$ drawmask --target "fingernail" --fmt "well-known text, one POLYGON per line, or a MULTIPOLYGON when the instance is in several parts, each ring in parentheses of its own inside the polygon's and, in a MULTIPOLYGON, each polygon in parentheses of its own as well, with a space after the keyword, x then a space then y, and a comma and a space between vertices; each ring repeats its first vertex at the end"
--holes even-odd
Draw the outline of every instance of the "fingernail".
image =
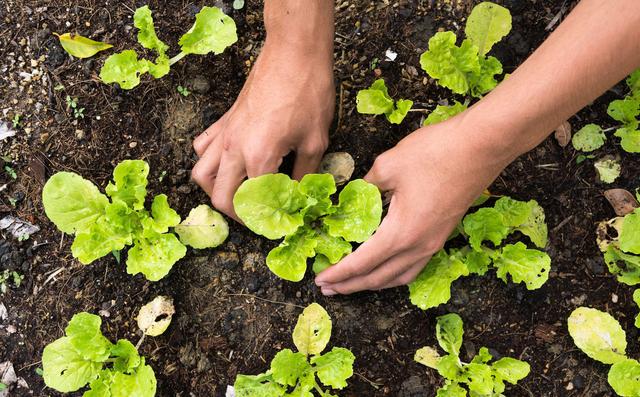
POLYGON ((337 294, 337 292, 329 288, 322 288, 322 294, 326 296, 333 296, 337 294))

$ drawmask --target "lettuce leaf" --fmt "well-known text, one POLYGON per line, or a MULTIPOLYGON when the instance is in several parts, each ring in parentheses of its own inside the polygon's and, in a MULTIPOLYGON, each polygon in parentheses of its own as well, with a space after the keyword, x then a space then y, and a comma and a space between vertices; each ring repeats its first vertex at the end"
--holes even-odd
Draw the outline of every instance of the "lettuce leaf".
POLYGON ((469 242, 472 248, 477 251, 482 251, 481 243, 486 240, 491 241, 494 245, 498 246, 509 233, 509 228, 501 211, 495 208, 481 208, 475 212, 464 217, 463 222, 464 231, 469 237, 469 242))
POLYGON ((437 317, 436 336, 440 347, 448 353, 457 356, 459 356, 461 345, 462 347, 463 335, 463 323, 461 317, 453 312, 449 314, 437 317))
POLYGON ((459 278, 468 275, 469 271, 458 255, 449 255, 444 249, 437 252, 413 282, 409 284, 410 298, 411 302, 423 310, 438 306, 449 301, 451 294, 450 288, 452 283, 459 278))
POLYGON ((511 15, 508 9, 491 2, 483 2, 474 7, 467 20, 465 31, 466 36, 479 48, 479 54, 483 56, 490 51, 492 47, 511 31, 512 23, 511 15))
POLYGON ((622 228, 619 235, 619 245, 620 249, 628 253, 640 254, 640 208, 631 213, 626 215, 623 220, 622 228))
POLYGON ((383 79, 378 79, 373 83, 369 89, 360 90, 356 96, 357 111, 362 114, 380 115, 384 114, 389 122, 393 124, 400 124, 404 119, 413 105, 413 101, 404 99, 399 99, 394 105, 394 100, 389 96, 387 88, 383 79))
POLYGON ((135 210, 140 210, 144 208, 144 203, 147 192, 146 188, 148 183, 147 179, 149 172, 149 166, 145 161, 139 160, 124 160, 115 167, 113 173, 113 178, 115 183, 109 182, 105 190, 108 196, 115 200, 120 200, 125 203, 131 208, 135 210))
POLYGON ((282 385, 293 386, 297 384, 298 379, 302 377, 304 373, 310 370, 311 368, 305 355, 299 352, 294 352, 289 349, 285 349, 278 352, 271 362, 271 373, 274 381, 275 381, 282 385))
POLYGON ((355 358, 352 352, 345 348, 338 347, 334 347, 331 351, 319 356, 315 356, 311 358, 311 363, 315 365, 317 376, 324 385, 329 386, 334 389, 342 389, 347 386, 346 380, 353 375, 353 365, 355 358))
POLYGON ((149 61, 147 63, 150 72, 156 79, 168 74, 170 69, 169 60, 165 52, 170 48, 157 37, 151 11, 146 5, 137 9, 134 14, 134 26, 139 29, 137 38, 139 43, 144 47, 148 49, 155 50, 158 54, 155 64, 149 61))
POLYGON ((116 83, 122 88, 126 90, 131 89, 140 84, 140 76, 149 70, 149 62, 143 59, 138 60, 138 54, 133 50, 126 50, 119 53, 109 56, 101 69, 99 77, 105 84, 116 83))
POLYGON ((633 285, 640 284, 640 256, 629 254, 622 251, 614 244, 610 244, 607 248, 604 254, 604 260, 608 267, 610 273, 617 276, 618 281, 628 285, 633 285))
POLYGON ((293 341, 299 352, 306 356, 319 354, 324 350, 330 339, 332 328, 331 318, 323 307, 316 303, 313 303, 305 308, 299 317, 293 332, 293 341))
POLYGON ((212 52, 217 55, 221 53, 228 47, 235 43, 238 39, 236 32, 236 26, 234 20, 230 17, 224 14, 221 8, 204 6, 196 16, 196 21, 189 31, 180 38, 179 44, 183 53, 190 54, 207 54, 212 52))
POLYGON ((583 307, 579 307, 572 312, 568 320, 568 327, 569 333, 573 339, 576 346, 591 358, 606 364, 613 364, 625 360, 626 349, 627 345, 625 332, 621 327, 617 320, 607 313, 591 308, 583 307))
POLYGON ((547 254, 541 251, 533 249, 528 249, 522 242, 515 243, 504 246, 499 256, 494 261, 494 265, 497 269, 497 276, 504 281, 508 283, 507 274, 511 276, 512 282, 517 283, 524 282, 528 290, 539 289, 548 279, 551 260, 547 254))
POLYGON ((191 210, 187 218, 181 223, 175 227, 175 231, 179 236, 182 243, 197 249, 212 248, 216 247, 223 243, 228 236, 229 232, 228 224, 221 214, 215 211, 208 206, 203 204, 191 210))
POLYGON ((591 152, 603 146, 607 138, 603 132, 601 127, 595 124, 587 124, 572 136, 571 141, 574 149, 586 152, 591 152))
POLYGON ((631 359, 627 359, 613 364, 608 373, 608 381, 611 386, 617 395, 624 397, 636 397, 640 395, 640 364, 637 360, 631 359))
POLYGON ((423 123, 423 126, 431 125, 439 123, 448 119, 466 110, 468 106, 457 101, 454 101, 454 104, 446 106, 442 105, 438 105, 428 116, 423 123))
POLYGON ((157 281, 167 275, 175 263, 186 255, 186 247, 172 234, 159 234, 148 238, 139 238, 128 252, 127 264, 127 273, 134 275, 141 272, 149 281, 157 281))
POLYGON ((314 250, 317 244, 313 231, 305 227, 300 227, 295 234, 288 235, 280 245, 269 252, 266 259, 266 263, 269 269, 280 278, 290 281, 297 282, 303 279, 307 266, 307 258, 313 257, 315 253, 314 250))
POLYGON ((61 392, 70 392, 77 391, 88 383, 97 378, 102 367, 102 363, 89 360, 78 353, 72 344, 69 337, 62 337, 47 345, 44 349, 42 357, 43 377, 45 384, 50 387, 61 392))

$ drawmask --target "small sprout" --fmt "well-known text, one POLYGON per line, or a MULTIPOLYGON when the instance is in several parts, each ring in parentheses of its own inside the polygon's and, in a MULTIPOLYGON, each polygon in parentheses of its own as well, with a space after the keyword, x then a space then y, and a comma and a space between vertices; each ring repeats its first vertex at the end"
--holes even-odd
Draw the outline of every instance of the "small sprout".
POLYGON ((15 129, 21 126, 21 120, 22 116, 19 114, 15 114, 12 120, 12 124, 14 129, 15 129))
POLYGON ((7 174, 13 179, 17 179, 17 174, 15 170, 10 166, 9 165, 5 165, 4 169, 7 174))
POLYGON ((158 181, 161 182, 162 182, 167 174, 167 171, 165 170, 163 170, 158 178, 158 181))
POLYGON ((11 206, 16 207, 17 203, 17 199, 13 197, 9 197, 9 199, 8 199, 11 206))
POLYGON ((152 336, 158 336, 164 333, 170 324, 175 310, 172 298, 164 296, 157 296, 156 298, 141 308, 136 319, 139 328, 145 335, 152 336))
POLYGON ((376 69, 379 64, 380 61, 379 58, 375 57, 371 60, 370 65, 370 70, 372 70, 376 69))
POLYGON ((179 85, 178 87, 177 85, 177 90, 182 96, 187 97, 192 93, 185 87, 179 85))
POLYGON ((596 157, 593 155, 585 155, 581 154, 576 157, 576 164, 578 165, 585 161, 589 159, 593 159, 596 157))
POLYGON ((356 98, 357 110, 360 114, 379 115, 384 114, 389 122, 393 124, 400 124, 404 119, 413 105, 413 101, 409 100, 401 99, 394 102, 393 98, 389 95, 388 90, 383 79, 378 79, 372 84, 370 88, 359 91, 356 98))
POLYGON ((71 33, 67 33, 60 35, 54 33, 59 39, 61 45, 66 52, 71 55, 78 58, 88 58, 95 55, 97 53, 113 47, 111 44, 95 41, 79 35, 71 33))
POLYGON ((84 114, 85 108, 82 108, 78 106, 77 98, 73 98, 68 95, 66 97, 67 110, 72 110, 74 115, 74 119, 84 118, 84 114))
POLYGON ((18 272, 14 271, 11 273, 14 285, 19 288, 21 284, 23 279, 24 279, 24 275, 20 275, 18 272))
POLYGON ((18 236, 17 240, 20 242, 27 241, 30 237, 30 235, 26 233, 19 236, 18 236))
POLYGON ((56 91, 60 91, 65 89, 64 85, 60 84, 59 84, 54 87, 55 92, 56 91))
POLYGON ((43 376, 43 369, 40 367, 36 367, 35 369, 35 373, 40 376, 43 376))

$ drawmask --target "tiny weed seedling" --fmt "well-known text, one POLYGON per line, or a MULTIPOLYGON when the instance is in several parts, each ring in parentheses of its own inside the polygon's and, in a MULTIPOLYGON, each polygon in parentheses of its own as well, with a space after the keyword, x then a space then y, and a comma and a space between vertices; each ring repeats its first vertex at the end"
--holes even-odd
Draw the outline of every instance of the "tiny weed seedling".
POLYGON ((619 396, 626 397, 636 397, 640 395, 640 362, 627 356, 626 351, 627 344, 625 332, 617 320, 607 313, 592 308, 580 307, 572 312, 568 320, 568 330, 576 346, 591 358, 605 364, 611 365, 608 374, 608 383, 619 396))
POLYGON ((75 119, 84 118, 84 114, 85 108, 81 107, 78 106, 77 98, 73 98, 68 95, 67 94, 66 99, 67 111, 72 110, 75 119))
POLYGON ((126 339, 120 339, 113 345, 101 332, 101 317, 83 312, 74 315, 65 330, 65 335, 46 346, 42 354, 43 378, 47 386, 64 393, 80 390, 88 385, 89 389, 83 396, 121 396, 154 397, 156 390, 156 379, 153 369, 145 363, 145 358, 140 356, 135 346, 126 339))
POLYGON ((347 385, 347 379, 353 375, 353 364, 356 358, 351 351, 345 348, 335 347, 329 352, 322 354, 330 339, 332 326, 331 319, 323 307, 316 303, 311 303, 299 317, 293 333, 293 341, 298 351, 294 352, 289 349, 280 350, 273 359, 269 370, 262 374, 253 376, 247 375, 238 375, 234 384, 235 393, 236 397, 317 396, 324 397, 335 396, 328 391, 324 391, 321 385, 335 389, 344 389, 347 385))
MULTIPOLYGON (((600 222, 597 229, 597 242, 600 249, 604 254, 604 260, 607 265, 610 272, 617 276, 618 281, 628 285, 635 285, 640 284, 640 209, 636 209, 623 217, 617 217, 607 221, 600 222)), ((640 198, 640 194, 636 193, 636 197, 640 198)))
POLYGON ((189 96, 191 92, 185 87, 181 86, 177 86, 177 90, 182 96, 187 97, 189 96))
POLYGON ((144 208, 149 167, 146 162, 139 160, 125 160, 116 166, 113 173, 114 183, 109 183, 105 190, 110 199, 99 191, 94 184, 74 173, 60 172, 52 176, 44 186, 42 199, 46 215, 63 233, 76 234, 71 248, 72 253, 82 264, 88 264, 115 251, 119 251, 132 244, 126 262, 128 274, 142 273, 148 280, 156 281, 166 276, 174 264, 186 254, 185 244, 197 248, 216 247, 224 241, 228 234, 228 225, 222 216, 205 205, 195 208, 181 224, 181 217, 169 206, 166 194, 154 196, 150 212, 144 208), (181 238, 168 231, 171 227, 181 238))
POLYGON ((134 17, 134 24, 138 31, 137 40, 145 48, 154 51, 157 55, 155 62, 145 59, 139 59, 137 51, 127 50, 110 56, 105 62, 100 73, 100 77, 104 83, 117 83, 123 89, 132 89, 140 83, 140 76, 148 72, 155 78, 160 78, 169 73, 171 66, 190 54, 197 54, 204 55, 209 53, 220 54, 228 47, 237 41, 236 26, 234 20, 223 13, 219 8, 204 6, 196 16, 195 24, 180 39, 181 52, 171 58, 166 54, 170 47, 159 39, 156 33, 151 11, 147 5, 135 10, 134 17))
POLYGON ((506 282, 510 279, 516 283, 524 282, 528 290, 539 289, 548 279, 551 261, 550 257, 543 251, 529 248, 522 242, 511 243, 500 246, 504 239, 512 233, 519 232, 528 237, 537 248, 544 248, 547 243, 547 228, 543 209, 534 199, 527 202, 515 200, 508 197, 502 197, 491 207, 481 208, 475 212, 465 216, 454 237, 460 235, 468 241, 468 245, 459 248, 443 249, 436 253, 415 280, 409 286, 411 302, 424 310, 438 306, 449 301, 451 284, 460 277, 472 274, 485 275, 491 266, 496 269, 498 278, 506 282), (491 242, 493 247, 486 246, 485 241, 491 242))
POLYGON ((9 287, 9 282, 12 282, 16 288, 19 288, 22 283, 24 276, 15 271, 7 270, 0 272, 0 293, 2 294, 6 293, 9 287))
POLYGON ((21 122, 22 116, 19 114, 15 114, 12 120, 12 125, 14 129, 15 129, 21 126, 21 122))
POLYGON ((9 165, 5 165, 4 169, 7 174, 13 179, 17 179, 17 174, 15 170, 10 166, 9 165))
POLYGON ((337 262, 352 251, 351 242, 362 242, 369 238, 379 225, 382 213, 382 202, 380 193, 377 187, 360 179, 349 182, 339 194, 339 203, 335 206, 330 199, 337 190, 333 176, 329 174, 306 174, 299 183, 283 174, 267 174, 244 182, 237 191, 233 200, 235 212, 245 225, 254 232, 273 240, 285 237, 280 245, 269 252, 266 262, 270 270, 283 279, 296 282, 302 280, 307 268, 307 259, 315 257, 312 270, 318 273, 337 262))
POLYGON ((489 364, 493 357, 485 346, 479 349, 479 353, 467 364, 460 359, 460 351, 463 341, 463 322, 459 315, 452 313, 437 318, 436 333, 439 346, 448 354, 441 357, 435 348, 429 347, 423 347, 417 351, 414 358, 417 362, 435 370, 446 379, 445 385, 438 390, 437 396, 463 397, 468 395, 467 390, 473 397, 495 397, 502 396, 505 389, 505 382, 515 384, 526 377, 530 371, 530 365, 526 362, 508 357, 504 357, 489 364))

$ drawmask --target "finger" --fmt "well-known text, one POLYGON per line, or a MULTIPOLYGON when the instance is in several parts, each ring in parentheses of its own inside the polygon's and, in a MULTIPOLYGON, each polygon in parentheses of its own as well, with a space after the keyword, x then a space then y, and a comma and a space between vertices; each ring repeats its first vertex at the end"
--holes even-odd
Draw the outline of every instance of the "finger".
POLYGON ((389 259, 380 265, 368 274, 353 277, 339 283, 327 285, 321 288, 323 295, 349 294, 365 290, 380 290, 395 280, 409 270, 416 263, 415 252, 404 252, 389 259))
POLYGON ((307 150, 299 149, 296 153, 295 161, 293 169, 293 178, 299 180, 305 175, 311 173, 315 173, 318 169, 322 159, 324 152, 320 150, 307 150))
POLYGON ((269 152, 269 157, 261 156, 257 156, 245 157, 246 171, 249 178, 257 177, 258 176, 269 173, 276 173, 279 167, 282 162, 282 156, 277 155, 275 152, 269 152))
POLYGON ((347 256, 335 265, 330 267, 319 274, 316 278, 316 285, 322 287, 326 285, 339 283, 348 279, 368 274, 382 263, 398 252, 393 243, 394 238, 390 231, 395 229, 390 227, 391 217, 389 216, 383 220, 379 229, 374 235, 351 254, 347 256))
POLYGON ((191 178, 210 196, 211 196, 220 164, 220 159, 222 155, 222 139, 220 135, 215 141, 211 143, 191 171, 191 178))
POLYGON ((364 176, 364 180, 377 186, 380 190, 384 192, 393 190, 391 174, 392 174, 390 167, 394 166, 386 159, 390 157, 385 153, 377 157, 368 173, 364 176))
POLYGON ((243 162, 240 158, 230 155, 226 152, 222 157, 219 170, 216 178, 211 197, 213 205, 218 209, 234 219, 238 220, 233 207, 233 197, 236 191, 245 178, 246 174, 245 168, 243 162))
POLYGON ((407 285, 414 281, 420 273, 426 266, 430 258, 425 258, 427 259, 422 259, 414 263, 410 268, 390 282, 381 288, 383 289, 392 288, 400 286, 407 285))
POLYGON ((219 136, 223 129, 224 120, 227 118, 225 113, 219 120, 214 123, 203 132, 194 139, 193 143, 193 147, 198 157, 202 157, 206 150, 213 140, 219 136))

